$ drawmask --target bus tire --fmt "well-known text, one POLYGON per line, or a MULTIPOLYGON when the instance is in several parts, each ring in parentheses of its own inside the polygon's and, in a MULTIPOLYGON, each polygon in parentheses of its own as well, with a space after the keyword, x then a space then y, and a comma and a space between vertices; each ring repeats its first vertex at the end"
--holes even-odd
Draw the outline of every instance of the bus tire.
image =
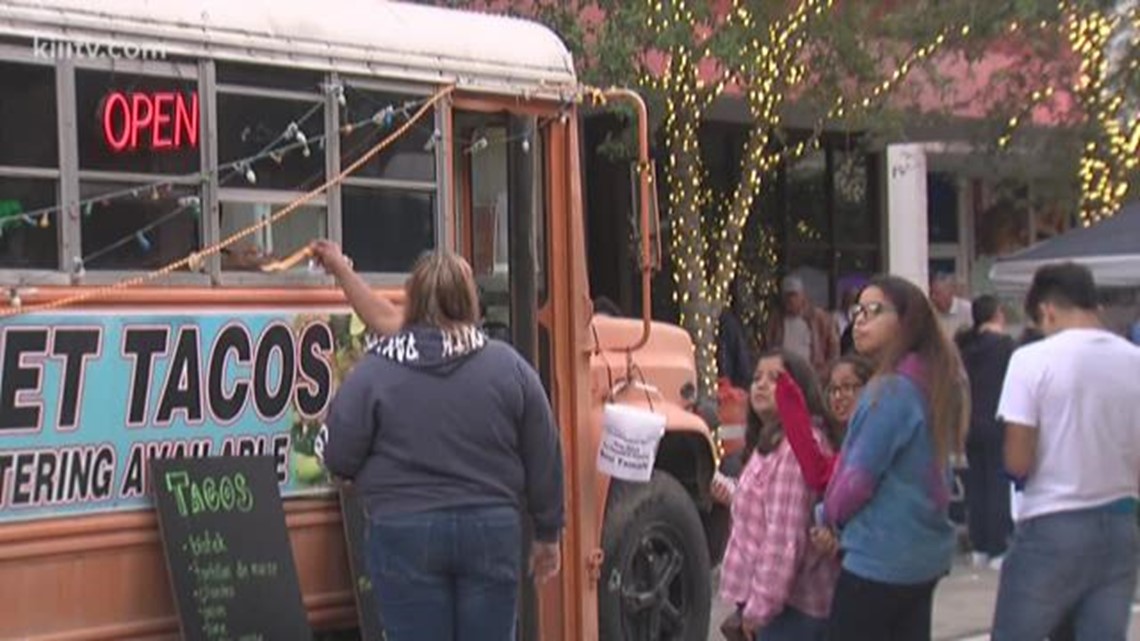
POLYGON ((602 539, 604 557, 598 589, 598 621, 600 641, 704 641, 708 636, 711 602, 711 578, 709 552, 700 516, 692 499, 679 482, 667 473, 659 470, 654 472, 649 483, 630 483, 615 480, 611 486, 602 539))

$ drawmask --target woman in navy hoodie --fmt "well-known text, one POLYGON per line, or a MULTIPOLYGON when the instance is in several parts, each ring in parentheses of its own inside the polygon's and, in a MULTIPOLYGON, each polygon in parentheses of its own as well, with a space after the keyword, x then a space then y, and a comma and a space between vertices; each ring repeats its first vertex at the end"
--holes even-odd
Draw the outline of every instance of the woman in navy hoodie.
POLYGON ((937 581, 949 572, 954 548, 954 531, 948 516, 950 496, 949 458, 964 406, 961 372, 956 358, 923 291, 909 282, 891 275, 875 278, 861 293, 852 314, 856 350, 876 363, 876 373, 860 397, 847 431, 837 468, 816 517, 823 525, 838 529, 843 558, 830 616, 830 641, 929 641, 933 593, 937 581))
MULTIPOLYGON (((559 571, 559 537, 564 522, 562 468, 559 440, 548 398, 535 371, 507 344, 488 338, 479 327, 477 291, 469 265, 455 253, 436 251, 422 257, 407 280, 403 329, 385 337, 358 363, 340 387, 330 409, 321 443, 325 465, 334 475, 353 480, 368 515, 368 564, 388 641, 513 639, 519 583, 524 574, 519 553, 523 548, 522 511, 533 521, 535 537, 530 570, 544 580, 559 571)), ((337 253, 329 250, 320 256, 329 269, 337 253)))

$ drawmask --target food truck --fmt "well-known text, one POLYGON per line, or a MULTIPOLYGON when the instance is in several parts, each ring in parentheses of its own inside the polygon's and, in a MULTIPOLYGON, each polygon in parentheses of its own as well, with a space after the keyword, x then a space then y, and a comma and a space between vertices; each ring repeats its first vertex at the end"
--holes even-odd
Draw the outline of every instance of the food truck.
POLYGON ((150 491, 149 462, 159 458, 229 455, 273 456, 306 615, 318 638, 358 626, 340 502, 314 451, 314 438, 338 383, 370 344, 369 334, 330 277, 304 257, 303 249, 318 237, 336 240, 377 294, 401 305, 403 280, 421 251, 442 246, 463 253, 477 274, 488 327, 511 342, 537 369, 555 407, 565 459, 567 513, 561 574, 548 584, 523 586, 520 639, 704 639, 708 629, 711 566, 724 538, 708 488, 718 459, 715 437, 695 411, 696 374, 691 340, 679 327, 650 321, 648 300, 655 227, 645 105, 628 90, 588 91, 579 86, 567 48, 550 30, 529 21, 398 2, 337 0, 309 3, 260 0, 5 0, 0 9, 0 638, 41 641, 178 638, 179 624, 150 491), (594 316, 588 291, 578 115, 585 102, 630 104, 640 133, 636 199, 643 305, 641 319, 594 316), (598 471, 606 405, 641 407, 665 418, 665 431, 648 459, 648 482, 620 480, 598 471))

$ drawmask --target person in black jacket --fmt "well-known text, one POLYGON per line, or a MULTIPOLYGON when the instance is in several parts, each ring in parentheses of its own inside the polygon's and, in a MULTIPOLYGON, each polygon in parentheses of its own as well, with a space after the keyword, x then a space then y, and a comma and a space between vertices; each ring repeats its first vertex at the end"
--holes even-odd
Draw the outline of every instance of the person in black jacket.
POLYGON ((537 373, 511 346, 488 337, 479 326, 477 292, 469 265, 456 254, 439 250, 420 258, 407 282, 403 329, 380 339, 347 376, 334 398, 316 448, 329 472, 354 482, 368 517, 366 537, 369 570, 388 641, 449 640, 458 638, 513 639, 519 586, 528 569, 522 567, 522 512, 533 522, 535 539, 529 569, 542 581, 559 572, 560 534, 564 524, 563 465, 552 409, 537 373))
POLYGON ((1005 317, 998 300, 991 295, 983 295, 972 302, 972 326, 959 332, 955 338, 970 382, 971 418, 966 443, 968 466, 966 478, 967 518, 975 565, 989 564, 999 568, 1012 528, 1010 509, 1010 484, 1003 472, 1004 429, 996 416, 998 402, 1009 361, 1015 348, 1014 340, 1005 333, 1005 317))

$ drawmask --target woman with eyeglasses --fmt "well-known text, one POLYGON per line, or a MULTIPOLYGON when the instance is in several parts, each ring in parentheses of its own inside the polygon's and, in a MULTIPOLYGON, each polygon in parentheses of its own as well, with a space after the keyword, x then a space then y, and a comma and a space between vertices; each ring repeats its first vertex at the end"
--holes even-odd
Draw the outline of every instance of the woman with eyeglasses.
POLYGON ((899 277, 883 276, 874 279, 861 293, 852 314, 856 349, 875 364, 875 373, 854 406, 835 472, 815 517, 819 524, 838 530, 843 563, 830 615, 830 641, 929 641, 934 585, 950 570, 955 540, 948 512, 950 500, 950 455, 965 403, 957 358, 922 290, 899 277))

